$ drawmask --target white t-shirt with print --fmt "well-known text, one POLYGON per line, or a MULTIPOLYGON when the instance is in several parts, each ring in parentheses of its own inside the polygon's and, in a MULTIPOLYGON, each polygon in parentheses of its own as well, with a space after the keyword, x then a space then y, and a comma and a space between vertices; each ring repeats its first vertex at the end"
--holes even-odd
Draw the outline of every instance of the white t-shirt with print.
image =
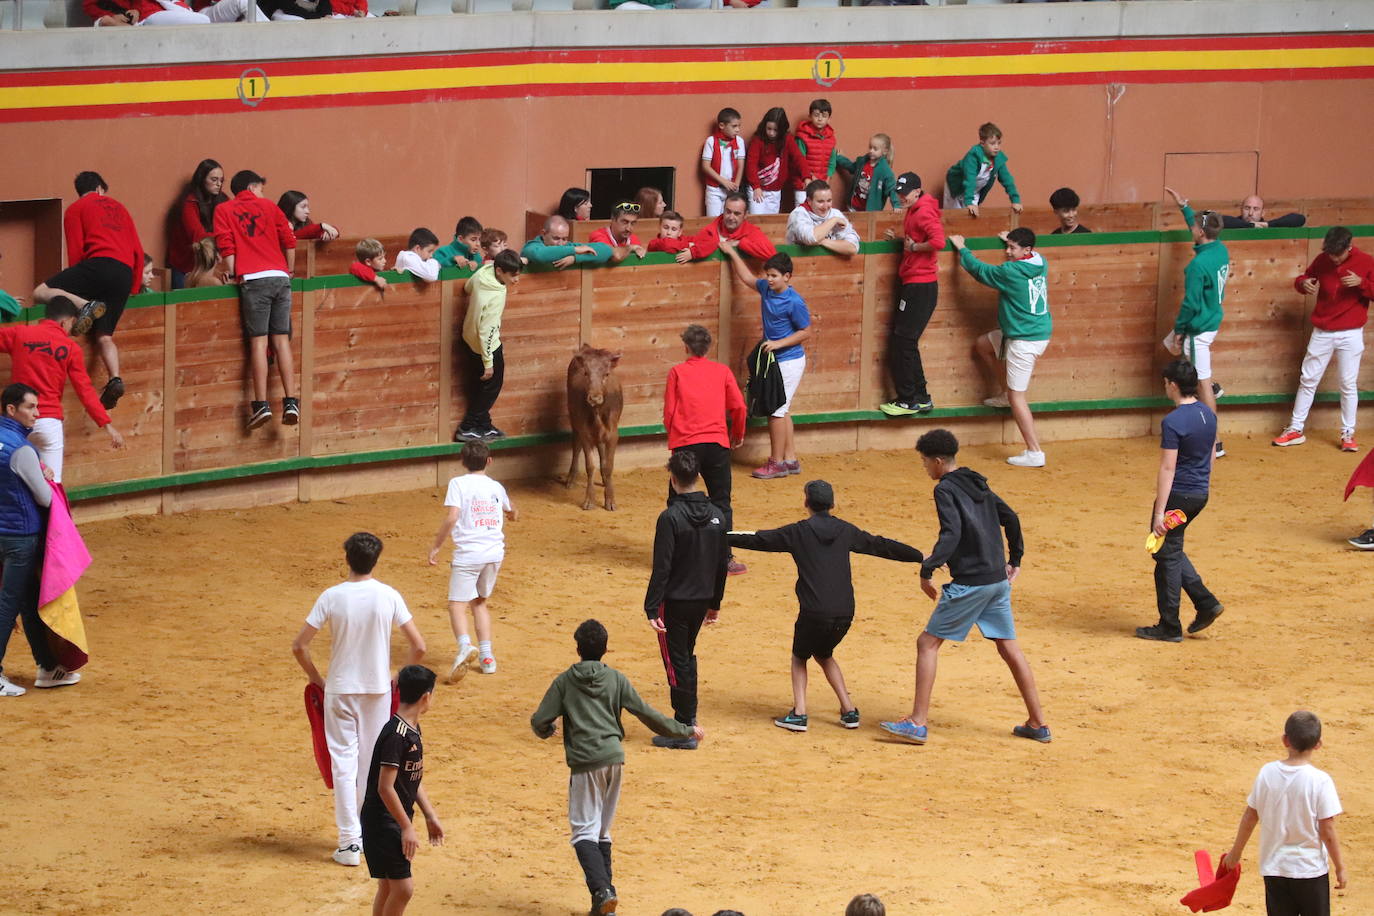
POLYGON ((373 578, 357 582, 344 582, 327 589, 320 595, 305 622, 318 630, 329 624, 331 632, 331 656, 326 679, 326 692, 338 694, 372 694, 389 693, 391 688, 390 641, 392 629, 408 623, 412 618, 402 596, 393 588, 373 578))
MULTIPOLYGON (((735 171, 737 163, 745 158, 745 145, 742 136, 736 136, 730 143, 729 147, 721 149, 721 163, 718 171, 722 178, 729 181, 736 181, 735 171)), ((709 164, 713 160, 715 145, 719 142, 713 134, 706 139, 703 148, 702 159, 709 164)))
POLYGON ((444 506, 459 508, 459 516, 452 530, 454 546, 453 565, 471 565, 500 562, 504 559, 504 513, 512 508, 505 489, 500 483, 484 474, 470 473, 450 479, 444 506))
POLYGON ((1343 813, 1331 776, 1310 764, 1293 766, 1281 761, 1265 764, 1258 774, 1246 803, 1258 813, 1260 822, 1260 875, 1301 879, 1319 877, 1329 872, 1326 850, 1319 836, 1318 821, 1343 813))

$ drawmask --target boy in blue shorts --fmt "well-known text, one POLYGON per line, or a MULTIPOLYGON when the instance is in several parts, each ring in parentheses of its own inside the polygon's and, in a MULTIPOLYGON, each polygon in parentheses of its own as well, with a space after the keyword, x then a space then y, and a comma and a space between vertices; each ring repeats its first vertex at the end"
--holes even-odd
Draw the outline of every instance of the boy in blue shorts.
POLYGON ((937 482, 934 495, 940 526, 938 541, 921 566, 921 589, 939 603, 918 640, 915 694, 912 715, 899 721, 880 723, 882 728, 898 738, 923 745, 928 737, 927 718, 940 648, 945 640, 964 641, 975 622, 984 638, 993 640, 1010 670, 1028 711, 1026 723, 1013 727, 1013 735, 1046 743, 1051 741, 1051 731, 1044 722, 1033 674, 1016 640, 1010 599, 1012 583, 1019 573, 1024 547, 1019 519, 1009 506, 989 488, 985 477, 957 464, 958 441, 950 431, 938 428, 922 435, 915 445, 927 474, 937 482), (938 596, 931 580, 934 570, 948 563, 953 579, 938 596), (1001 528, 1005 530, 1011 558, 1005 555, 1001 528))

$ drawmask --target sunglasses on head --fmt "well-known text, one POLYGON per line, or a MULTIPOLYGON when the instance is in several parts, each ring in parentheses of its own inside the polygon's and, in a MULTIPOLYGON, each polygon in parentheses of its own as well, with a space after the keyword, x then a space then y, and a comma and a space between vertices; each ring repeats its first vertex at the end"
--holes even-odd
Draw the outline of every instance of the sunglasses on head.
POLYGON ((614 212, 631 212, 636 213, 640 212, 641 206, 637 203, 623 202, 615 205, 614 212))

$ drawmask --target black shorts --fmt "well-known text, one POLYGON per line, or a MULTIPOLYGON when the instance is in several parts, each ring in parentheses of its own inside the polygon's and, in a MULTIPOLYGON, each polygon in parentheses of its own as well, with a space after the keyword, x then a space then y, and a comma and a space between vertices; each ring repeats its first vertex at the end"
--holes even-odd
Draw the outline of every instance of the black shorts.
POLYGON ((795 623, 792 650, 793 656, 805 660, 813 657, 820 661, 831 658, 835 649, 846 635, 853 621, 853 617, 826 618, 805 616, 799 616, 795 623))
POLYGON ((45 282, 48 287, 68 292, 84 299, 103 301, 106 305, 105 315, 93 322, 91 333, 98 335, 112 336, 123 312, 133 284, 133 272, 129 266, 113 258, 91 258, 65 269, 45 282))
POLYGON ((401 827, 388 815, 373 818, 365 816, 361 819, 362 847, 370 875, 373 879, 388 879, 395 880, 411 878, 411 863, 403 853, 401 827))

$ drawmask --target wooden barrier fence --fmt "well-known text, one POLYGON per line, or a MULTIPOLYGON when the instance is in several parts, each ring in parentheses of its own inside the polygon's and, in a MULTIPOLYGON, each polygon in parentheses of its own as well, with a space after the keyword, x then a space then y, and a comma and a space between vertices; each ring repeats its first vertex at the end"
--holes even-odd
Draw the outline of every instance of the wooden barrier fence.
MULTIPOLYGON (((456 355, 468 272, 450 269, 429 285, 395 273, 385 295, 347 275, 296 278, 293 338, 302 390, 302 423, 245 431, 249 385, 235 289, 226 286, 132 298, 117 335, 128 393, 113 415, 129 446, 115 453, 68 391, 66 481, 86 517, 264 503, 431 485, 451 471, 457 447, 450 438, 465 405, 456 355)), ((631 439, 661 433, 661 401, 666 370, 684 356, 678 333, 688 323, 704 324, 717 340, 716 357, 737 368, 759 335, 758 299, 719 256, 684 266, 661 254, 611 267, 529 271, 511 294, 505 311, 506 385, 493 415, 510 438, 496 445, 528 457, 566 437, 565 369, 579 341, 623 351, 619 372, 626 393, 623 433, 631 439)), ((980 406, 986 393, 970 354, 975 337, 996 325, 996 295, 959 269, 952 251, 940 254, 940 303, 921 343, 937 409, 926 419, 887 421, 875 408, 890 395, 884 361, 899 256, 897 243, 870 240, 900 219, 891 212, 864 216, 867 238, 860 255, 845 260, 816 249, 794 250, 794 284, 811 307, 815 332, 794 410, 800 422, 871 431, 847 438, 850 448, 908 439, 931 422, 986 424, 984 439, 1001 437, 1006 412, 980 406)), ((1141 417, 1130 434, 1142 434, 1163 405, 1156 371, 1167 357, 1159 344, 1176 314, 1190 241, 1185 232, 1146 231, 1041 237, 1048 265, 1054 338, 1032 384, 1033 404, 1048 416, 1046 439, 1109 435, 1093 422, 1111 411, 1141 417)), ((1284 404, 1291 399, 1307 337, 1311 300, 1295 292, 1291 282, 1319 250, 1323 228, 1226 232, 1233 265, 1215 371, 1227 389, 1222 418, 1236 404, 1284 404)), ((1001 259, 999 240, 985 237, 969 241, 983 260, 1001 259)), ((1361 391, 1374 390, 1374 360, 1365 361, 1361 391)), ((561 461, 544 450, 536 467, 549 472, 561 461)), ((1360 240, 1374 239, 1374 224, 1351 226, 1360 240)), ((986 212, 980 231, 1001 217, 986 212)), ((274 410, 282 392, 273 380, 274 410)))

